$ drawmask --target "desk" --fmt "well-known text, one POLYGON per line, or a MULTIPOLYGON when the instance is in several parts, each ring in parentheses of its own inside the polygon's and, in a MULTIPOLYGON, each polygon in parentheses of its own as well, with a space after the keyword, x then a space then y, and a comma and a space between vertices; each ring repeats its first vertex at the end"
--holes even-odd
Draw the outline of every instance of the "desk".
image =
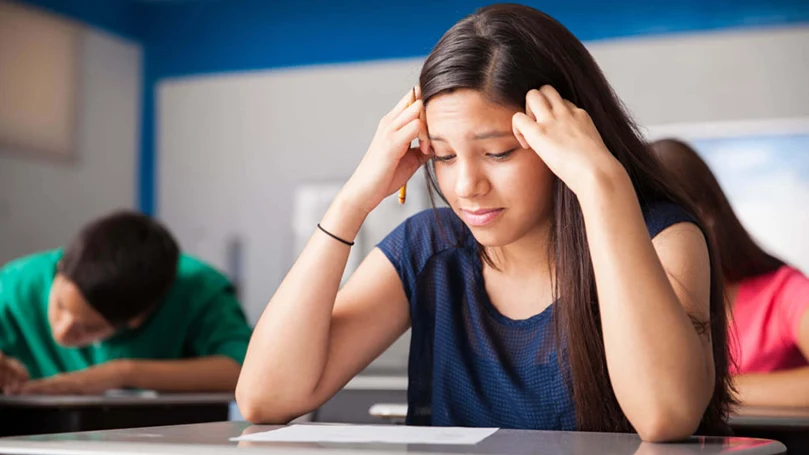
POLYGON ((790 453, 809 453, 809 409, 801 408, 743 407, 737 408, 730 417, 729 422, 735 434, 740 436, 759 437, 764 437, 781 441, 786 445, 790 453))
MULTIPOLYGON (((809 454, 809 408, 778 408, 756 407, 740 407, 730 415, 729 423, 736 436, 771 439, 777 440, 785 444, 790 453, 809 454)), ((403 423, 407 415, 407 404, 401 403, 377 403, 370 407, 369 415, 390 423, 403 423)))
POLYGON ((82 431, 220 421, 228 419, 229 403, 234 400, 233 394, 212 393, 202 394, 153 394, 149 395, 53 396, 0 396, 0 436, 82 431))
POLYGON ((287 453, 317 455, 336 455, 360 453, 364 455, 392 455, 404 452, 435 455, 448 453, 476 455, 491 454, 541 454, 661 455, 729 454, 738 455, 773 455, 785 453, 785 447, 779 442, 742 438, 701 437, 679 444, 642 444, 636 435, 622 434, 500 430, 476 445, 442 445, 274 443, 236 443, 228 440, 241 434, 276 429, 280 426, 251 426, 245 422, 220 422, 189 425, 65 434, 32 436, 0 439, 0 454, 62 455, 78 453, 87 454, 160 454, 189 455, 265 453, 287 453))

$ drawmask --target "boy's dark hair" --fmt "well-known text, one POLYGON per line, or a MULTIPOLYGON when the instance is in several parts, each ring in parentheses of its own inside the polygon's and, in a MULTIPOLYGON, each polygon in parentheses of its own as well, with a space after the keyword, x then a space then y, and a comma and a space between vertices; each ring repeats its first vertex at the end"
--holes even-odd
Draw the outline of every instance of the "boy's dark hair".
POLYGON ((114 326, 119 326, 154 309, 172 286, 176 273, 179 251, 178 244, 166 228, 156 221, 139 213, 127 211, 119 211, 94 221, 84 227, 67 247, 57 271, 73 282, 89 304, 114 326))

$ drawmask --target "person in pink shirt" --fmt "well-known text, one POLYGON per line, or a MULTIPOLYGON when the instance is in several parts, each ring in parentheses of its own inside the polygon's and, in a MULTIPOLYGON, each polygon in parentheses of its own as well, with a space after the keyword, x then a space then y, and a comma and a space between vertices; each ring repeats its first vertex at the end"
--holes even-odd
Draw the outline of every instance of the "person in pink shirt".
POLYGON ((725 292, 732 312, 729 348, 735 363, 731 368, 740 403, 752 406, 809 406, 809 283, 809 279, 798 270, 763 250, 752 238, 739 221, 717 181, 707 165, 691 147, 678 140, 666 139, 652 143, 650 147, 701 213, 694 214, 701 219, 718 254, 725 281, 725 292))

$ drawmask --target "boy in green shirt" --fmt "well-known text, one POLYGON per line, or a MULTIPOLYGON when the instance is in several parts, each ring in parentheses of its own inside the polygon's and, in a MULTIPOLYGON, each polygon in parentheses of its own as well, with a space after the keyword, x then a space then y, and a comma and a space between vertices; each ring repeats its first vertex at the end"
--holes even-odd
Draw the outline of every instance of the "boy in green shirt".
POLYGON ((131 388, 181 392, 234 390, 251 332, 229 281, 219 272, 197 260, 181 254, 171 234, 156 221, 137 213, 119 212, 88 224, 65 250, 49 251, 13 261, 0 270, 0 390, 7 394, 97 394, 110 389, 131 388))

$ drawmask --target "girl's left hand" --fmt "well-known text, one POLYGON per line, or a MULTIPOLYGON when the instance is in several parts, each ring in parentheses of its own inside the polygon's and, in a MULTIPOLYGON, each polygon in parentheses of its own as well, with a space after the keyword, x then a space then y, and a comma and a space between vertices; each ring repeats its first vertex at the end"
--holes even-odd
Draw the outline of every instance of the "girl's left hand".
POLYGON ((517 112, 512 119, 513 132, 523 148, 531 148, 537 153, 555 175, 561 179, 577 196, 600 176, 609 175, 622 166, 607 148, 589 115, 569 101, 563 99, 557 91, 548 84, 538 90, 533 89, 526 94, 526 113, 517 112))

